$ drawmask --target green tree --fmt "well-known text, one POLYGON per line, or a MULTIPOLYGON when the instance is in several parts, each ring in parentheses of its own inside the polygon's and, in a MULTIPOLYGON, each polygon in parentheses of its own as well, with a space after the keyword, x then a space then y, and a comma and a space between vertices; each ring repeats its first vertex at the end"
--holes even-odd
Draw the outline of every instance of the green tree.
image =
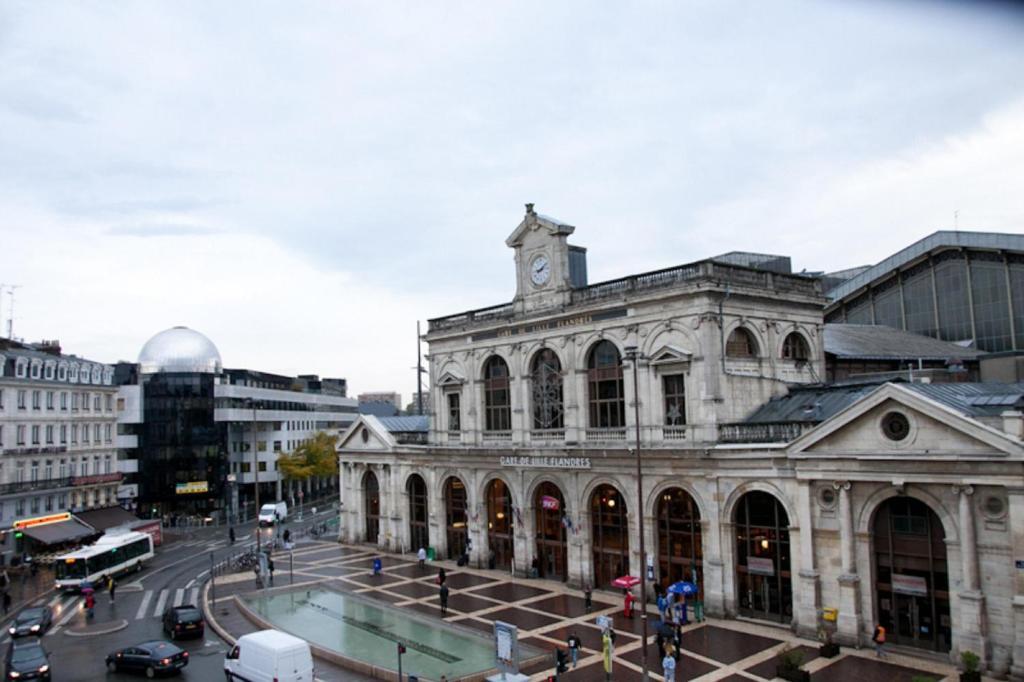
POLYGON ((306 481, 312 477, 329 477, 336 476, 338 472, 338 462, 336 448, 338 436, 319 431, 309 441, 301 444, 290 453, 280 455, 278 459, 278 468, 286 480, 306 481))

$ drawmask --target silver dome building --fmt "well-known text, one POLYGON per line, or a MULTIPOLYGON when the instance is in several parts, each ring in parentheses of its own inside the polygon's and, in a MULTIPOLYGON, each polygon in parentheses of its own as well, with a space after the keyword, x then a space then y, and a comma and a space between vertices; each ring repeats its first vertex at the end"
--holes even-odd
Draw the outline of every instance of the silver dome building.
POLYGON ((166 372, 177 373, 204 373, 219 374, 222 370, 222 361, 218 350, 211 340, 199 332, 183 326, 176 326, 161 332, 150 338, 143 347, 138 357, 139 371, 143 374, 153 374, 166 372))

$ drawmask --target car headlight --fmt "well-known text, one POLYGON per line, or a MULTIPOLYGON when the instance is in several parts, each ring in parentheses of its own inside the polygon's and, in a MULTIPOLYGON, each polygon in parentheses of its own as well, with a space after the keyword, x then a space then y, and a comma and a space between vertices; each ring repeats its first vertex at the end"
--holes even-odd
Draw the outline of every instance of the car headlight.
POLYGON ((18 672, 14 671, 10 671, 8 676, 12 679, 15 679, 20 678, 21 674, 18 672))
POLYGON ((41 673, 45 673, 49 670, 49 666, 48 664, 44 664, 39 668, 39 672, 41 673))
POLYGON ((33 632, 38 632, 40 629, 40 625, 38 624, 31 626, 30 630, 33 632))
POLYGON ((17 629, 13 626, 9 628, 9 633, 10 635, 14 635, 17 633, 17 629))

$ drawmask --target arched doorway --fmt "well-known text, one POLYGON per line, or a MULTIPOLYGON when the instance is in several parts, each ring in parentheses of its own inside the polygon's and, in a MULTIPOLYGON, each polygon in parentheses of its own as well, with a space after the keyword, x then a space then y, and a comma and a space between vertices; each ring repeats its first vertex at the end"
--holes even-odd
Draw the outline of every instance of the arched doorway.
POLYGON ((459 559, 466 551, 468 536, 467 519, 467 498, 465 486, 461 480, 454 476, 448 478, 444 486, 444 497, 446 509, 446 531, 448 559, 459 559))
POLYGON ((944 532, 941 521, 927 504, 911 497, 894 497, 881 504, 876 513, 873 525, 873 537, 878 620, 886 629, 888 642, 948 653, 951 647, 951 629, 948 566, 944 532))
POLYGON ((536 547, 537 571, 539 577, 563 581, 567 580, 567 550, 566 529, 563 520, 565 509, 564 497, 558 486, 550 482, 543 482, 535 491, 534 508, 536 524, 536 547))
POLYGON ((657 501, 656 520, 660 584, 664 587, 681 580, 685 580, 697 583, 698 589, 703 590, 701 521, 699 510, 692 496, 682 488, 670 488, 661 493, 657 501))
POLYGON ((629 573, 629 550, 627 510, 624 498, 614 486, 602 485, 593 492, 590 499, 594 577, 594 585, 599 588, 608 588, 613 580, 629 573))
POLYGON ((487 566, 492 569, 510 570, 513 563, 514 552, 512 506, 511 494, 507 485, 502 479, 495 479, 488 483, 486 490, 486 496, 488 520, 487 528, 489 553, 487 559, 487 566))
POLYGON ((374 472, 368 471, 364 476, 363 482, 365 527, 365 543, 377 544, 379 540, 380 512, 379 482, 374 472))
POLYGON ((429 547, 428 511, 427 500, 427 487, 422 477, 417 474, 413 474, 409 477, 406 487, 409 503, 410 543, 409 549, 414 552, 421 548, 429 547))
POLYGON ((788 622, 792 619, 792 590, 788 516, 781 502, 771 494, 759 490, 747 493, 738 501, 734 514, 736 538, 736 564, 739 613, 746 616, 788 622))

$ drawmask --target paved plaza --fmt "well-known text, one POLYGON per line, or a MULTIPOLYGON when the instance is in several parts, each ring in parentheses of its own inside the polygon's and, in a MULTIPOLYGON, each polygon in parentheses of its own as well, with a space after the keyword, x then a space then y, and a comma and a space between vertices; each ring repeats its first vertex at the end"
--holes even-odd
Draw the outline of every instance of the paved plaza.
MULTIPOLYGON (((564 648, 569 633, 576 632, 583 644, 578 668, 560 677, 564 680, 595 681, 604 680, 600 654, 601 632, 594 622, 598 615, 609 615, 617 634, 613 680, 625 682, 641 679, 641 620, 624 618, 616 593, 594 592, 592 612, 586 613, 581 592, 552 581, 515 579, 503 572, 461 568, 448 561, 431 562, 421 570, 414 555, 380 554, 367 547, 315 542, 294 550, 294 586, 318 584, 337 590, 357 593, 396 606, 491 634, 494 619, 517 624, 521 642, 551 653, 556 646, 564 648), (440 567, 445 567, 450 593, 448 615, 441 617, 436 579, 440 567), (371 573, 372 558, 381 556, 384 570, 377 577, 371 573)), ((890 652, 887 661, 876 660, 873 651, 844 649, 839 657, 820 659, 815 642, 795 638, 789 630, 746 621, 712 619, 684 627, 683 656, 675 680, 740 682, 774 680, 776 654, 787 646, 799 647, 805 654, 805 666, 814 682, 850 680, 861 682, 911 682, 917 676, 950 682, 958 678, 955 669, 939 660, 890 652)), ((257 629, 234 608, 232 596, 252 590, 252 576, 238 574, 217 589, 216 619, 233 637, 257 629)), ((659 617, 653 610, 649 619, 648 661, 652 671, 651 679, 662 680, 653 631, 659 617)), ((553 671, 553 655, 523 668, 533 681, 545 680, 553 671)), ((277 591, 290 588, 288 554, 275 555, 277 591)), ((345 671, 318 664, 318 676, 324 680, 363 679, 345 671)))

